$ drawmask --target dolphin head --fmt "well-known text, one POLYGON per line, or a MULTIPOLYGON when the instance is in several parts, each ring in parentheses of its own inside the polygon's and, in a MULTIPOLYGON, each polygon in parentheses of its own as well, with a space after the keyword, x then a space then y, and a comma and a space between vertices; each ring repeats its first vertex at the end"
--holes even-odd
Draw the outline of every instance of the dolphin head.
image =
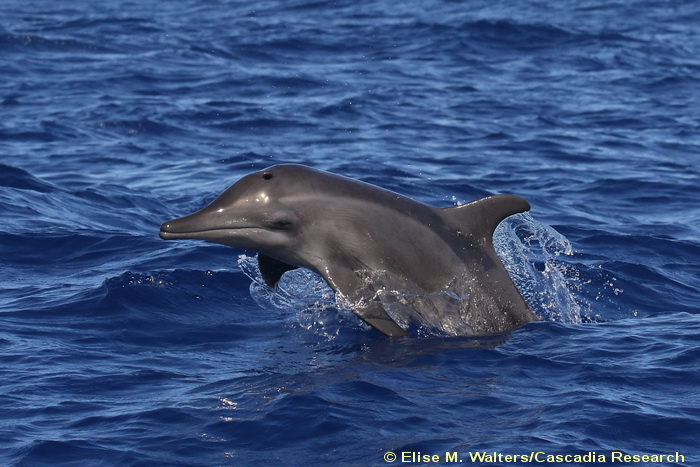
MULTIPOLYGON (((167 240, 184 239, 199 239, 245 249, 249 249, 273 256, 279 257, 281 252, 294 251, 300 228, 299 213, 295 206, 294 198, 298 193, 294 186, 296 182, 293 166, 275 166, 246 176, 231 186, 210 204, 199 211, 187 216, 167 221, 160 226, 160 237, 167 240)), ((294 258, 279 258, 288 260, 294 258)))

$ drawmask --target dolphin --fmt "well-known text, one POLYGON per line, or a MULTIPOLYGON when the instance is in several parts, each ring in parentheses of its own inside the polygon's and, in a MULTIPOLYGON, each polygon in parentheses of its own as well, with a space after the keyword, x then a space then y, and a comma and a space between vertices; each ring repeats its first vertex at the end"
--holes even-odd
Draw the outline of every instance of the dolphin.
POLYGON ((203 209, 190 215, 162 223, 159 236, 165 240, 198 239, 258 252, 259 269, 266 283, 274 288, 283 273, 300 266, 318 272, 335 292, 338 299, 369 325, 391 337, 408 336, 407 329, 412 324, 435 329, 448 335, 473 336, 505 333, 536 319, 496 254, 492 242, 493 231, 508 216, 530 210, 527 201, 514 195, 494 195, 456 207, 436 208, 374 185, 301 165, 282 164, 244 176, 203 209))

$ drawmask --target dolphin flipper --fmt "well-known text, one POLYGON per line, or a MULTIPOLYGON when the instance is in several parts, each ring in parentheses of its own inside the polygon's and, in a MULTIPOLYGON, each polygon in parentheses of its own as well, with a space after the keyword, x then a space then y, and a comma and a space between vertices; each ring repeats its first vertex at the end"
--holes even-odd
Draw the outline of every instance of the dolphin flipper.
POLYGON ((364 321, 382 333, 390 337, 405 337, 409 334, 393 320, 384 309, 378 300, 374 300, 367 307, 360 309, 353 309, 353 312, 357 315, 364 321))
MULTIPOLYGON (((368 306, 361 308, 357 307, 353 307, 353 311, 356 315, 376 329, 388 336, 393 337, 404 337, 409 335, 386 313, 379 301, 375 299, 368 306)), ((258 253, 258 264, 260 272, 266 284, 270 287, 275 287, 283 274, 287 271, 297 269, 297 266, 291 265, 266 255, 258 253)))
POLYGON ((321 275, 336 293, 340 295, 341 299, 357 316, 377 330, 390 337, 405 337, 409 334, 395 322, 386 311, 377 297, 377 293, 373 285, 366 283, 352 267, 342 266, 343 261, 335 261, 320 270, 321 275))
POLYGON ((280 279, 283 273, 296 269, 299 267, 288 264, 266 255, 259 253, 258 256, 258 264, 260 272, 265 282, 269 287, 274 288, 280 279))

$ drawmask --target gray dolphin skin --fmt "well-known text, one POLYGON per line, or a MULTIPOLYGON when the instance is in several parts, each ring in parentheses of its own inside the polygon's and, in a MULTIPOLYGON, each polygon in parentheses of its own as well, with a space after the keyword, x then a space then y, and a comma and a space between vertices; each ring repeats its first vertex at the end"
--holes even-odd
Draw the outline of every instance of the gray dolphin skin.
POLYGON ((435 208, 370 184, 300 165, 277 165, 243 177, 207 206, 194 214, 162 223, 159 236, 165 240, 199 239, 258 252, 260 271, 269 286, 274 287, 283 273, 299 266, 318 272, 336 293, 337 298, 363 320, 386 335, 394 337, 407 336, 406 330, 410 324, 428 327, 452 336, 476 336, 507 332, 536 319, 514 284, 494 250, 492 236, 497 225, 508 216, 530 210, 529 204, 521 198, 511 195, 495 195, 456 207, 435 208))

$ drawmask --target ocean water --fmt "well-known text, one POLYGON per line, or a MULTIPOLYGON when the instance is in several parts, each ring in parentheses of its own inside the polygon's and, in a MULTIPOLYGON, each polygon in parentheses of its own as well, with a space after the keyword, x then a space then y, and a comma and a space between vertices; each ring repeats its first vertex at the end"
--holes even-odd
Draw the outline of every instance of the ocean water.
POLYGON ((0 437, 0 465, 68 465, 426 465, 461 460, 463 465, 700 465, 700 168, 700 3, 688 0, 474 1, 171 1, 56 2, 0 0, 0 437), (495 236, 499 254, 540 320, 497 338, 468 339, 431 335, 389 340, 338 306, 321 279, 303 270, 287 274, 276 292, 261 286, 252 253, 200 242, 164 242, 158 238, 159 223, 197 210, 246 173, 282 162, 300 163, 373 183, 436 206, 450 206, 495 193, 515 193, 530 201, 532 211, 505 221, 495 236), (534 454, 539 463, 504 456, 534 454), (665 458, 627 458, 622 455, 673 455, 665 458))

